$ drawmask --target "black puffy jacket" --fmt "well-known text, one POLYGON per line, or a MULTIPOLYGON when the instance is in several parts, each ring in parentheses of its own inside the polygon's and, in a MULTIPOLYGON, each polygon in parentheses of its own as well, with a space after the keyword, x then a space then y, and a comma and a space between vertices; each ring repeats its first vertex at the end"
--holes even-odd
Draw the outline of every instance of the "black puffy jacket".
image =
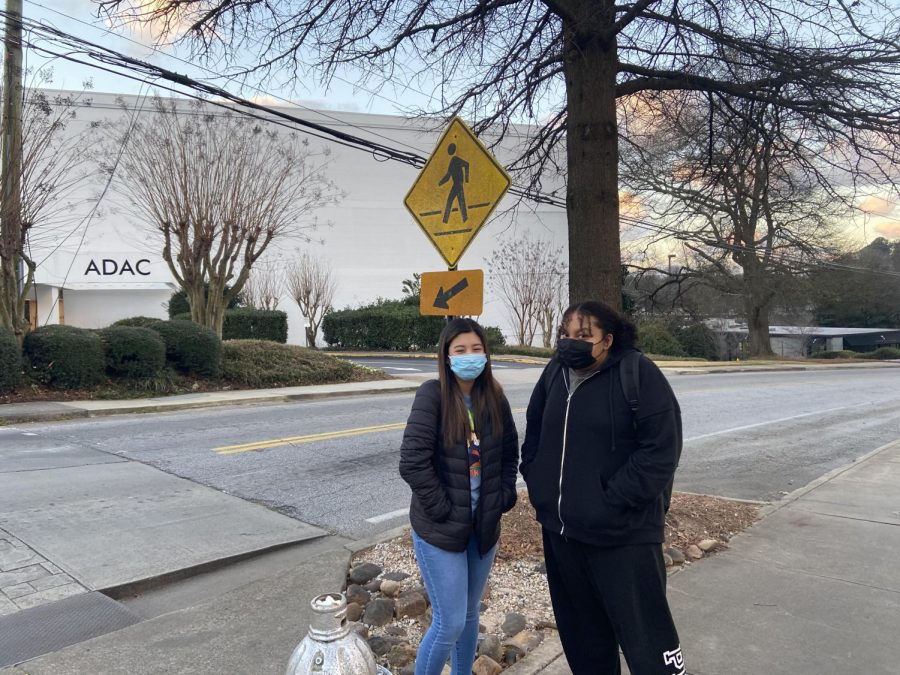
POLYGON ((501 515, 515 506, 518 453, 518 436, 508 401, 504 397, 502 402, 503 430, 502 438, 495 437, 488 419, 476 420, 481 450, 482 478, 479 501, 474 520, 472 516, 467 445, 463 443, 445 447, 440 427, 441 413, 441 393, 439 380, 429 380, 422 384, 416 394, 401 445, 400 474, 412 490, 410 521, 415 532, 429 544, 448 551, 460 552, 465 550, 474 530, 482 556, 499 540, 501 515))
POLYGON ((551 361, 535 387, 527 411, 527 428, 522 450, 522 472, 539 522, 547 529, 585 543, 602 546, 662 543, 667 493, 677 465, 681 434, 680 412, 676 398, 660 369, 643 355, 639 362, 640 395, 637 411, 633 414, 623 394, 619 369, 624 352, 611 354, 598 370, 572 390, 568 370, 551 361))

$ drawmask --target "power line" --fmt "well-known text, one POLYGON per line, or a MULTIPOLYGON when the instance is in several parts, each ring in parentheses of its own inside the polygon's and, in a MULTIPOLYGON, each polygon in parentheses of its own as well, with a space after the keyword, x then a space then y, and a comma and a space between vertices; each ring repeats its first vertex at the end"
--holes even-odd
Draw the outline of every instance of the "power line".
MULTIPOLYGON (((285 121, 303 127, 307 134, 355 149, 371 151, 377 160, 380 154, 384 160, 402 161, 416 168, 423 167, 427 159, 418 153, 402 151, 386 145, 369 141, 243 98, 217 86, 194 79, 134 58, 47 25, 23 19, 23 25, 46 40, 59 42, 88 57, 114 67, 121 68, 171 82, 203 94, 217 96, 233 103, 276 117, 272 119, 169 87, 155 85, 165 90, 212 104, 234 112, 291 128, 285 121)), ((621 221, 629 222, 643 228, 656 230, 677 238, 695 241, 714 248, 758 255, 755 249, 719 242, 629 217, 620 217, 621 221)), ((898 273, 861 268, 824 261, 807 261, 780 253, 779 258, 782 263, 792 263, 805 268, 818 267, 881 274, 900 277, 898 273)), ((558 197, 513 185, 508 192, 521 198, 566 209, 566 202, 558 197)), ((146 84, 146 79, 75 58, 70 54, 63 54, 29 43, 32 49, 90 67, 96 68, 146 84)), ((0 11, 0 16, 4 16, 6 12, 0 11)))

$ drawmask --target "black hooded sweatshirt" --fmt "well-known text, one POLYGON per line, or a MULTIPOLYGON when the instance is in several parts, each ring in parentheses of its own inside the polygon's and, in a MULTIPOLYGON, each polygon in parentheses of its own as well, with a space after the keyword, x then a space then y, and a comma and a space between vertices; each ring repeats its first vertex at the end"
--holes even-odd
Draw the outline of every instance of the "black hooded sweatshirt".
POLYGON ((603 547, 664 542, 664 520, 670 486, 678 462, 681 434, 680 411, 672 389, 657 366, 642 355, 639 362, 640 395, 638 409, 633 415, 621 387, 619 364, 627 350, 611 353, 599 368, 572 390, 568 368, 562 367, 554 360, 546 367, 533 392, 527 411, 527 428, 522 450, 521 470, 540 524, 549 530, 581 542, 603 547))

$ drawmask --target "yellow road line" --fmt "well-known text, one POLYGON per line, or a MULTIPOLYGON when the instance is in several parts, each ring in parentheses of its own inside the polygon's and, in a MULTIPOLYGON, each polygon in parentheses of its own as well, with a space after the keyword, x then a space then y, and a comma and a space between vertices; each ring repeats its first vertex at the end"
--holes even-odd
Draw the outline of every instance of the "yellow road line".
MULTIPOLYGON (((370 433, 376 433, 404 429, 406 422, 364 427, 292 437, 273 439, 214 448, 215 453, 221 455, 230 455, 266 449, 280 446, 331 440, 370 433)), ((512 409, 513 414, 524 412, 525 408, 512 409)))

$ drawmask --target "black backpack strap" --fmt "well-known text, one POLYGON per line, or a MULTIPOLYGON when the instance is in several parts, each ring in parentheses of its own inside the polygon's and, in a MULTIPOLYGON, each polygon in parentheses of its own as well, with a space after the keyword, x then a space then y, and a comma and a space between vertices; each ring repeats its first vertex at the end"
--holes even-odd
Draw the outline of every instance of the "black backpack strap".
POLYGON ((637 413, 639 402, 640 387, 639 372, 639 365, 641 353, 637 351, 631 351, 624 355, 620 362, 619 368, 622 391, 632 413, 633 419, 633 424, 637 425, 634 417, 637 413))

